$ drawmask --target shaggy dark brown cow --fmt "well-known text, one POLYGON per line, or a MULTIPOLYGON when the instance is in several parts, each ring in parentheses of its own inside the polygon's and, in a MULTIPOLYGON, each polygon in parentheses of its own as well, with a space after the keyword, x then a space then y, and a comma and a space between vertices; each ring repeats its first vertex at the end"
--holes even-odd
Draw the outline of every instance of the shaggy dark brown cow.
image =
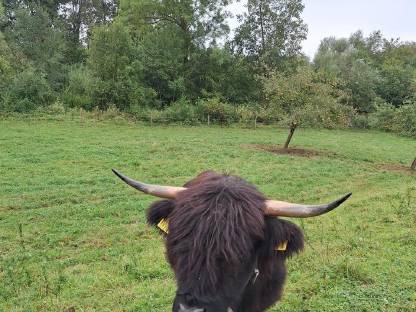
POLYGON ((303 235, 299 227, 288 221, 277 218, 275 216, 302 217, 310 217, 325 213, 337 207, 352 194, 348 194, 331 204, 312 206, 269 200, 251 184, 236 176, 224 175, 211 171, 204 172, 181 187, 171 187, 151 185, 135 181, 114 170, 115 174, 128 184, 145 193, 168 199, 155 202, 149 207, 147 219, 150 225, 157 225, 164 230, 163 223, 168 221, 168 228, 165 228, 167 258, 175 274, 177 282, 177 291, 173 306, 173 312, 259 312, 264 311, 280 299, 286 275, 285 260, 303 248, 303 235))

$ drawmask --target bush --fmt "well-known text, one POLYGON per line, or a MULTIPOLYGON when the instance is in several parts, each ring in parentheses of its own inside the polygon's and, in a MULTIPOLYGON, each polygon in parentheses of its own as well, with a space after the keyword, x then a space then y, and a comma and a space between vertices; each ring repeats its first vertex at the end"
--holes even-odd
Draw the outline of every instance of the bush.
POLYGON ((398 108, 395 108, 391 105, 387 105, 379 106, 376 112, 371 115, 373 119, 373 127, 383 130, 398 133, 407 136, 416 137, 416 101, 407 101, 404 105, 398 108))
POLYGON ((236 107, 235 112, 237 118, 240 123, 253 123, 256 117, 256 112, 254 108, 245 105, 241 105, 241 106, 236 107))
POLYGON ((383 104, 378 105, 375 113, 371 114, 373 118, 373 122, 372 126, 375 128, 382 130, 389 131, 394 131, 394 127, 393 122, 395 114, 395 109, 393 106, 386 103, 381 103, 383 104))
POLYGON ((181 98, 163 111, 164 115, 167 120, 176 122, 180 122, 186 124, 194 124, 198 122, 198 114, 197 107, 193 106, 187 99, 181 98))
POLYGON ((144 115, 146 120, 151 122, 151 123, 155 122, 156 123, 165 123, 170 121, 168 120, 167 120, 165 116, 164 111, 159 110, 155 109, 150 109, 146 111, 144 115))
POLYGON ((51 105, 47 107, 45 108, 47 109, 42 109, 42 113, 43 112, 49 115, 64 115, 66 112, 65 108, 62 102, 58 100, 51 105))
POLYGON ((354 128, 363 129, 367 129, 371 128, 371 120, 369 117, 369 115, 363 114, 357 114, 352 118, 351 125, 354 128))
POLYGON ((416 137, 416 102, 408 102, 408 104, 404 105, 397 109, 395 115, 393 119, 393 131, 394 131, 406 136, 416 137))
POLYGON ((213 97, 211 98, 203 99, 199 100, 197 104, 198 108, 204 117, 205 121, 209 118, 210 122, 218 123, 223 124, 229 124, 233 122, 238 120, 238 115, 237 117, 236 111, 233 106, 228 103, 223 101, 218 97, 213 97))
POLYGON ((6 111, 24 113, 33 111, 36 109, 48 106, 54 101, 55 97, 47 81, 43 75, 32 70, 32 69, 28 69, 16 75, 2 95, 3 101, 3 105, 2 110, 6 111))
POLYGON ((94 103, 92 95, 96 88, 97 82, 91 73, 84 66, 80 66, 72 69, 69 74, 69 84, 67 88, 62 95, 62 99, 65 105, 71 108, 82 108, 86 110, 90 110, 94 108, 94 103))

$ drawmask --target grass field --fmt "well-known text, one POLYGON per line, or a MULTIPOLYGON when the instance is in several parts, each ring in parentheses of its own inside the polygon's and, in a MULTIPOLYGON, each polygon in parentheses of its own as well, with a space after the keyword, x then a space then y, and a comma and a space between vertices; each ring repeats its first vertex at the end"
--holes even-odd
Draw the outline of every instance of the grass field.
POLYGON ((389 170, 390 165, 408 165, 416 155, 416 141, 384 133, 316 130, 300 130, 295 133, 293 146, 324 151, 322 155, 308 158, 274 154, 246 148, 249 144, 274 144, 285 141, 286 131, 272 128, 246 129, 211 127, 153 127, 123 123, 64 121, 22 121, 2 120, 0 128, 0 311, 170 311, 175 289, 173 276, 164 258, 163 242, 156 231, 145 224, 145 210, 154 199, 136 192, 119 181, 109 170, 114 167, 129 175, 153 183, 180 185, 203 170, 210 169, 241 175, 269 196, 278 199, 301 202, 326 202, 352 190, 353 196, 346 204, 328 215, 296 222, 304 229, 307 241, 305 251, 288 262, 289 275, 283 300, 270 311, 416 311, 416 174, 398 170, 389 170))

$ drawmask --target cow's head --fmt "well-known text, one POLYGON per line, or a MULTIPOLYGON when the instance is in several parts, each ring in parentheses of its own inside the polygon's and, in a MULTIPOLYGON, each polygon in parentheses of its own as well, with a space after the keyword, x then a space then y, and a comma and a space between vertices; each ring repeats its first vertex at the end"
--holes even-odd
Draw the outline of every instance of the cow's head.
POLYGON ((213 171, 205 171, 181 187, 173 187, 147 184, 130 179, 114 169, 116 175, 129 185, 147 194, 154 195, 165 199, 154 203, 148 209, 148 222, 153 225, 168 222, 166 241, 167 258, 175 274, 178 286, 173 311, 216 312, 237 311, 262 311, 271 304, 279 299, 286 272, 284 262, 285 258, 303 248, 303 235, 299 228, 293 223, 273 217, 283 216, 288 217, 312 217, 331 211, 347 199, 351 194, 346 195, 338 200, 326 205, 303 205, 267 199, 255 186, 236 176, 219 174, 213 171))

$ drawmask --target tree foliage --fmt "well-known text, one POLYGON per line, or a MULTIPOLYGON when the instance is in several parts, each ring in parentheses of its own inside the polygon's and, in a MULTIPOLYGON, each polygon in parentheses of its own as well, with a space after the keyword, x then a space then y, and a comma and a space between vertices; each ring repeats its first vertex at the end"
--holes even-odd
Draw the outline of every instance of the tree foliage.
POLYGON ((240 17, 242 23, 236 31, 235 44, 238 51, 248 56, 253 60, 262 63, 270 68, 280 68, 283 60, 299 55, 301 48, 301 42, 306 39, 307 27, 301 17, 304 6, 301 0, 248 0, 247 7, 248 12, 240 17))
POLYGON ((345 81, 344 90, 352 95, 350 104, 361 113, 375 112, 376 104, 380 99, 397 107, 402 105, 413 96, 415 91, 416 55, 416 47, 414 43, 401 43, 396 40, 388 40, 383 37, 380 32, 375 32, 366 38, 360 30, 347 39, 326 38, 322 41, 313 63, 317 69, 332 77, 337 77, 345 81))

